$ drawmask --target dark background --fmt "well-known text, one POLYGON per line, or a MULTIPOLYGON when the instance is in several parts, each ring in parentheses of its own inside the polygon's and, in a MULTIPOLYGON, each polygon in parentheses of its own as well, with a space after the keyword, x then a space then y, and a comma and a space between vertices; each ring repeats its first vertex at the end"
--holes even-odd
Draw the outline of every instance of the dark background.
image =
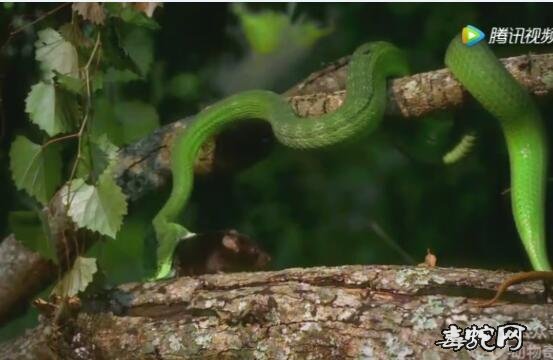
MULTIPOLYGON (((515 229, 510 206, 507 152, 498 122, 474 102, 453 113, 457 122, 471 121, 478 131, 476 148, 465 160, 451 167, 415 161, 396 149, 381 131, 355 144, 330 150, 299 152, 279 146, 265 159, 232 179, 220 177, 199 180, 185 220, 191 229, 201 231, 232 227, 257 239, 274 257, 273 267, 355 264, 406 264, 422 262, 428 248, 438 257, 438 264, 444 266, 527 269, 529 265, 515 229)), ((122 100, 142 101, 157 111, 156 124, 165 124, 196 112, 207 104, 243 88, 264 88, 283 91, 324 65, 353 51, 360 43, 373 40, 389 40, 405 50, 414 73, 443 67, 443 56, 449 40, 467 24, 475 25, 487 33, 493 26, 553 27, 553 12, 549 4, 397 4, 248 4, 247 9, 253 12, 271 10, 290 14, 291 22, 308 21, 333 30, 310 46, 291 49, 285 45, 266 55, 256 54, 249 44, 232 6, 224 4, 166 4, 154 14, 162 29, 151 33, 153 61, 147 76, 141 80, 106 87, 102 97, 112 104, 122 100)), ((0 65, 2 105, 0 156, 0 236, 9 235, 8 212, 29 208, 29 198, 16 190, 8 172, 8 151, 15 134, 37 133, 24 111, 24 100, 31 86, 38 78, 33 46, 37 31, 48 26, 56 27, 72 18, 69 6, 6 41, 14 23, 33 20, 57 4, 4 4, 0 14, 1 41, 4 45, 0 65)), ((160 192, 132 205, 120 238, 130 238, 142 249, 143 234, 148 231, 151 218, 166 198, 167 192, 160 192)), ((132 254, 123 245, 117 251, 103 250, 99 256, 119 270, 113 282, 134 280, 136 272, 122 256, 132 254)), ((552 46, 505 46, 492 47, 498 56, 551 52, 552 46)), ((550 96, 539 101, 550 132, 552 109, 550 96)), ((551 218, 553 202, 549 194, 547 219, 551 218)))

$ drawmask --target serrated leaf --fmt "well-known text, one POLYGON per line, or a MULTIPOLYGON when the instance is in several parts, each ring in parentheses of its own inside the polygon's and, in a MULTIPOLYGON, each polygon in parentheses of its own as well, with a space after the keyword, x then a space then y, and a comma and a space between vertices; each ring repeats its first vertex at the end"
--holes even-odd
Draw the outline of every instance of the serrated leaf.
POLYGON ((68 214, 71 218, 79 227, 89 229, 114 238, 121 226, 124 216, 127 212, 127 203, 126 198, 121 189, 115 182, 111 173, 108 168, 99 178, 96 185, 90 185, 85 183, 83 179, 76 179, 70 182, 64 189, 62 196, 65 205, 68 206, 68 214), (66 194, 69 189, 70 193, 66 194))
POLYGON ((96 145, 98 149, 106 159, 106 163, 110 163, 112 161, 116 159, 119 148, 112 143, 109 139, 106 134, 102 134, 99 138, 93 140, 92 143, 96 145))
POLYGON ((108 138, 106 134, 102 134, 99 138, 92 138, 83 143, 83 161, 79 162, 77 170, 77 177, 84 177, 91 175, 95 179, 104 172, 107 167, 116 159, 119 148, 112 143, 108 138))
POLYGON ((36 53, 35 57, 40 63, 43 74, 46 79, 52 78, 54 70, 62 74, 78 78, 79 74, 78 69, 78 55, 74 46, 63 38, 60 33, 50 28, 38 31, 38 39, 35 43, 36 53))
POLYGON ((119 26, 124 26, 125 24, 120 21, 111 21, 107 27, 106 25, 102 31, 102 43, 103 59, 105 59, 105 63, 120 70, 130 70, 138 74, 140 71, 133 60, 132 60, 127 52, 122 48, 121 41, 121 37, 119 31, 119 26))
POLYGON ((87 258, 79 256, 75 260, 72 267, 56 285, 52 292, 59 296, 69 296, 69 297, 77 295, 79 292, 83 292, 92 281, 94 275, 97 271, 96 258, 87 258))
POLYGON ((63 89, 74 94, 78 95, 82 94, 85 87, 84 82, 80 79, 70 76, 64 75, 55 71, 55 75, 56 83, 60 85, 63 89))
POLYGON ((36 124, 50 136, 54 136, 58 134, 68 132, 74 129, 79 115, 78 106, 76 100, 71 98, 68 94, 59 89, 57 89, 53 83, 40 82, 32 87, 26 99, 26 105, 25 110, 29 115, 32 122, 36 124))
POLYGON ((13 179, 18 189, 22 189, 39 200, 42 204, 46 204, 53 194, 61 181, 61 159, 58 147, 54 144, 44 147, 34 143, 22 136, 18 136, 12 144, 10 152, 10 167, 13 179))
POLYGON ((9 229, 15 234, 16 239, 32 250, 39 253, 43 257, 57 263, 56 253, 54 244, 51 244, 44 232, 45 230, 39 216, 34 211, 11 211, 8 216, 9 229))

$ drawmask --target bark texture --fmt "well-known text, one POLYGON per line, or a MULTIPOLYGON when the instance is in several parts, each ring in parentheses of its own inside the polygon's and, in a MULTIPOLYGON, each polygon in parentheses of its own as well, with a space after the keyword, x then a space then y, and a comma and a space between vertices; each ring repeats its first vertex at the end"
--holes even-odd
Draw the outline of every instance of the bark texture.
POLYGON ((0 246, 0 324, 22 313, 26 308, 26 300, 33 296, 47 286, 56 276, 56 266, 50 261, 41 257, 40 255, 27 249, 19 242, 15 238, 12 234, 3 240, 0 246))
MULTIPOLYGON (((169 162, 171 144, 177 135, 195 118, 189 117, 163 127, 140 141, 121 150, 116 173, 117 180, 130 200, 135 200, 147 193, 165 186, 170 178, 169 162)), ((421 116, 434 110, 459 106, 468 98, 462 87, 451 75, 446 68, 393 80, 389 87, 389 104, 388 113, 398 114, 407 119, 421 116)), ((44 260, 20 246, 12 247, 13 234, 0 245, 0 279, 10 279, 2 282, 0 296, 0 325, 22 305, 28 303, 30 298, 57 276, 56 267, 46 266, 44 260), (12 259, 21 259, 21 264, 16 263, 12 259), (15 279, 25 279, 22 283, 15 279), (39 274, 34 277, 27 274, 39 274)), ((273 140, 270 130, 266 125, 255 123, 231 130, 207 143, 203 148, 196 166, 196 173, 203 174, 218 172, 228 173, 250 165, 261 158, 270 150, 273 140)), ((313 74, 284 94, 300 116, 317 116, 334 110, 341 105, 345 95, 344 89, 348 58, 344 58, 313 74)), ((530 54, 502 60, 518 81, 536 95, 545 95, 553 90, 553 54, 534 55, 530 54)), ((68 244, 79 243, 80 239, 68 239, 68 234, 78 235, 85 232, 76 232, 71 223, 59 211, 58 200, 55 196, 47 213, 53 232, 58 236, 58 252, 64 254, 72 252, 64 248, 68 244)))
POLYGON ((484 270, 393 266, 344 266, 329 268, 291 269, 275 272, 243 273, 183 277, 159 283, 127 284, 82 302, 81 309, 53 324, 52 316, 43 316, 40 326, 15 341, 0 346, 0 358, 5 359, 119 359, 393 359, 454 359, 487 358, 491 355, 482 350, 456 352, 439 348, 433 343, 444 338, 440 331, 454 323, 463 329, 473 324, 495 326, 515 322, 529 327, 523 335, 523 349, 513 354, 505 348, 494 351, 493 358, 532 358, 530 354, 553 355, 553 305, 543 303, 543 285, 535 282, 514 286, 505 298, 510 301, 488 308, 476 307, 477 302, 491 297, 499 283, 509 274, 484 270))

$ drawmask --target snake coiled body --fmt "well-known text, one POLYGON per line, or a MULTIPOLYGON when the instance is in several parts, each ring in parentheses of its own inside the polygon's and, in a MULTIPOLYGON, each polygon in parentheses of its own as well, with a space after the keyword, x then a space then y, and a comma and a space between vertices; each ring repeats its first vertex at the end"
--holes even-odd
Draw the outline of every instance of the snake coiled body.
MULTIPOLYGON (((246 91, 227 98, 200 112, 195 121, 173 144, 171 164, 173 183, 171 195, 153 222, 159 244, 157 254, 158 268, 155 278, 163 278, 170 274, 172 255, 178 241, 191 233, 177 221, 187 203, 193 186, 193 166, 202 144, 230 124, 247 119, 256 119, 269 122, 278 141, 286 146, 299 149, 311 149, 325 147, 361 136, 377 129, 383 117, 386 104, 386 78, 406 75, 408 71, 406 59, 399 49, 387 42, 374 42, 361 45, 354 53, 349 64, 346 85, 346 97, 341 107, 335 112, 314 118, 300 119, 281 96, 270 91, 258 90, 246 91)), ((545 171, 545 140, 543 136, 539 114, 528 95, 510 77, 487 48, 477 50, 476 66, 484 66, 483 72, 493 74, 494 78, 479 87, 477 79, 483 75, 473 74, 473 68, 464 64, 465 51, 472 51, 478 47, 461 49, 461 41, 457 38, 452 41, 446 60, 454 73, 470 91, 473 83, 477 93, 497 92, 493 99, 477 99, 501 121, 508 143, 513 174, 513 208, 518 229, 534 267, 541 269, 548 268, 543 239, 543 198, 545 171), (505 109, 496 99, 505 96, 503 86, 518 87, 508 93, 522 102, 522 106, 505 109), (530 109, 531 114, 523 113, 521 107, 530 109)))

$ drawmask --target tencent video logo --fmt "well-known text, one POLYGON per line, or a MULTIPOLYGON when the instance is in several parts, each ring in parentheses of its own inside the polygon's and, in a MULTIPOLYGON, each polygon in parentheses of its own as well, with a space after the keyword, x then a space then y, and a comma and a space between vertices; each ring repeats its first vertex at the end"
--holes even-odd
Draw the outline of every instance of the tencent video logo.
POLYGON ((462 43, 469 47, 475 45, 485 38, 485 36, 483 32, 479 29, 474 26, 470 25, 468 25, 462 29, 462 43))

